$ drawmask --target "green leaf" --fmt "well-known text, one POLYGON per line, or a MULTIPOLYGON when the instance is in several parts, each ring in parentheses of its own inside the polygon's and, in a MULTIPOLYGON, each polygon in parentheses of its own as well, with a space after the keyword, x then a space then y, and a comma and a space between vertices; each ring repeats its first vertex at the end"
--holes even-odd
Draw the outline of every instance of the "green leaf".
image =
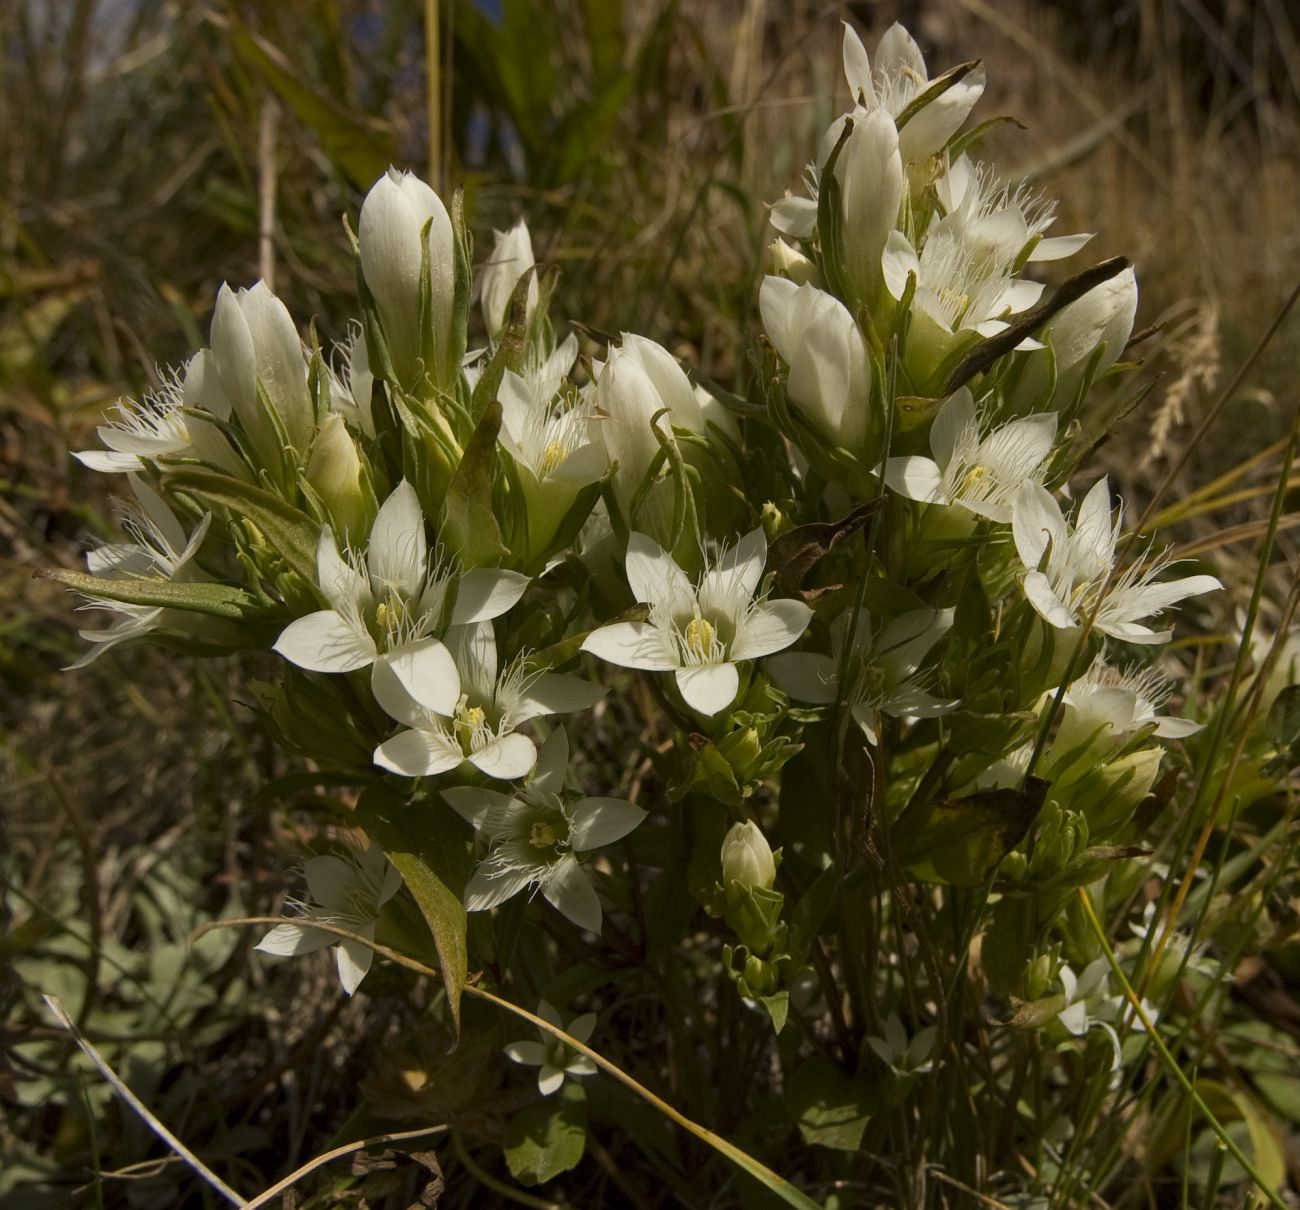
POLYGON ((376 784, 362 793, 357 804, 357 818, 364 830, 381 845, 413 895, 434 938, 455 1032, 459 1037, 461 996, 468 976, 467 917, 461 898, 471 869, 470 849, 472 842, 469 826, 439 799, 415 802, 404 801, 388 787, 376 784))
POLYGON ((585 1150, 587 1117, 586 1097, 581 1087, 571 1080, 566 1080, 558 1094, 517 1114, 508 1124, 503 1149, 507 1164, 514 1178, 528 1185, 541 1184, 575 1167, 581 1160, 585 1150))
POLYGON ((272 493, 233 477, 210 471, 186 468, 167 473, 161 482, 165 491, 188 493, 213 506, 227 509, 233 516, 251 521, 290 568, 310 584, 316 583, 316 552, 320 536, 320 527, 305 514, 272 493))
POLYGON ((176 609, 236 620, 265 617, 268 613, 267 603, 243 590, 224 584, 175 582, 159 579, 107 579, 67 569, 40 569, 36 574, 40 578, 52 580, 88 596, 139 605, 176 609))
POLYGON ((495 402, 505 370, 519 371, 522 367, 526 345, 526 330, 528 287, 535 273, 535 267, 529 267, 514 286, 507 311, 507 321, 500 333, 498 344, 474 388, 471 399, 471 414, 476 420, 485 414, 487 408, 495 402))
POLYGON ((770 995, 758 997, 759 1001, 767 1012, 772 1022, 775 1032, 779 1034, 783 1029, 788 1016, 789 1000, 789 992, 785 989, 770 995))
POLYGON ((934 80, 899 113, 895 123, 900 132, 914 116, 953 87, 979 66, 979 60, 972 60, 957 65, 945 72, 934 80))
POLYGON ((846 1076, 830 1060, 818 1055, 807 1061, 793 1076, 784 1095, 785 1106, 798 1127, 805 1142, 838 1150, 855 1151, 860 1147, 865 1127, 874 1109, 871 1087, 867 1081, 846 1076))
POLYGON ((279 49, 249 29, 236 19, 229 18, 229 27, 232 46, 239 57, 266 80, 300 120, 315 133, 326 156, 359 188, 368 188, 398 158, 394 134, 390 125, 363 114, 351 111, 307 83, 279 49))
POLYGON ((800 965, 804 963, 839 888, 841 873, 838 863, 834 863, 818 875, 811 885, 798 899, 792 911, 787 942, 787 947, 794 961, 800 965))
POLYGON ((1270 710, 1267 722, 1268 732, 1275 746, 1276 755, 1260 769, 1265 776, 1277 776, 1300 763, 1300 685, 1289 685, 1279 693, 1270 710))
POLYGON ((501 405, 494 401, 484 412, 465 448, 462 459, 452 476, 446 494, 442 534, 450 550, 471 567, 496 565, 508 551, 504 546, 493 506, 493 478, 496 445, 502 419, 501 405))
POLYGON ((893 842, 900 862, 912 877, 955 886, 977 887, 984 884, 1001 861, 1023 839, 1042 808, 1050 783, 1030 776, 1023 790, 1009 788, 982 791, 951 801, 921 808, 922 814, 906 813, 894 824, 893 842))

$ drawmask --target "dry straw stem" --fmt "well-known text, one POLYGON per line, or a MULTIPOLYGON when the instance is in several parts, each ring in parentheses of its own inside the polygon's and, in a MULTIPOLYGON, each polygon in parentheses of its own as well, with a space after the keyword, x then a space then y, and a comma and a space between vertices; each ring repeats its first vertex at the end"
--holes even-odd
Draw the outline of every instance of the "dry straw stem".
MULTIPOLYGON (((727 1140, 688 1118, 593 1049, 550 1022, 495 994, 470 983, 464 987, 463 992, 489 1002, 526 1021, 588 1058, 602 1070, 623 1084, 664 1116, 711 1147, 798 1210, 822 1210, 817 1203, 763 1164, 727 1140)), ((436 970, 380 943, 329 923, 312 921, 312 929, 366 945, 377 954, 413 971, 434 978, 440 978, 436 970)), ((277 916, 249 916, 212 922, 195 931, 190 940, 196 940, 212 929, 260 924, 282 925, 285 918, 277 916)))

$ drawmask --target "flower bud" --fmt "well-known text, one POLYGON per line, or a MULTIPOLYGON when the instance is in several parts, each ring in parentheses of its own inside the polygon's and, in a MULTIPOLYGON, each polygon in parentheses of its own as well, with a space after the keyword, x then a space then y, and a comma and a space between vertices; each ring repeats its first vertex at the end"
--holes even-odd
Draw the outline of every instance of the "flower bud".
POLYGON ((459 367, 449 365, 455 284, 454 234, 448 212, 437 194, 416 176, 391 169, 373 185, 361 208, 358 236, 362 274, 377 308, 390 362, 400 385, 412 390, 426 374, 442 383, 459 367), (428 257, 429 313, 422 316, 424 257, 428 257), (427 239, 421 238, 427 224, 427 239))
POLYGON ((872 304, 881 289, 881 259, 889 234, 895 227, 904 190, 904 178, 897 127, 890 111, 880 108, 869 111, 857 110, 852 116, 853 126, 842 147, 833 169, 840 186, 843 219, 840 236, 845 284, 853 302, 872 304))
MULTIPOLYGON (((490 339, 495 343, 508 318, 507 313, 512 295, 522 275, 535 264, 530 234, 524 220, 520 219, 507 232, 494 231, 495 244, 490 258, 483 270, 481 300, 484 319, 490 339)), ((536 274, 529 281, 526 316, 530 322, 537 305, 539 290, 536 274)))
POLYGON ((374 513, 374 494, 367 490, 361 460, 354 442, 340 414, 334 413, 326 418, 314 443, 306 471, 307 481, 323 499, 328 509, 336 534, 349 546, 359 545, 369 532, 374 513))
POLYGON ((819 288, 823 285, 821 272, 813 261, 780 237, 768 245, 766 261, 769 272, 773 275, 789 279, 798 285, 809 284, 819 288))
POLYGON ((300 339, 286 307, 261 280, 250 289, 232 290, 224 283, 219 292, 211 329, 211 364, 206 367, 205 375, 215 369, 223 394, 253 446, 253 451, 268 470, 281 465, 284 445, 272 417, 268 416, 258 393, 259 384, 294 450, 302 453, 308 447, 314 426, 314 411, 307 385, 307 368, 300 339))
POLYGON ((872 432, 870 403, 871 375, 865 344, 848 310, 836 298, 807 284, 799 286, 780 277, 766 277, 760 292, 760 308, 765 328, 775 349, 789 367, 788 396, 800 413, 829 444, 845 449, 867 469, 877 463, 882 432, 872 432))
POLYGON ((775 881, 776 865, 772 850, 760 829, 752 821, 744 821, 733 825, 724 838, 721 850, 721 860, 724 886, 736 881, 743 886, 770 889, 775 881))

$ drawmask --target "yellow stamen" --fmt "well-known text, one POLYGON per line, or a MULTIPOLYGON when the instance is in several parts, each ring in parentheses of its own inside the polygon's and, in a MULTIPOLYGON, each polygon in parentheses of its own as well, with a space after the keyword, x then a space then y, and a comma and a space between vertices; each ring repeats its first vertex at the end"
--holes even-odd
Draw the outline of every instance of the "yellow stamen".
POLYGON ((546 447, 542 458, 541 469, 543 476, 548 475, 562 463, 567 455, 565 448, 559 441, 552 441, 546 447))
POLYGON ((715 627, 708 621, 702 618, 695 617, 687 625, 685 633, 685 639, 687 650, 694 656, 701 658, 707 657, 713 646, 716 633, 715 627))
POLYGON ((987 467, 978 464, 968 469, 962 479, 957 494, 961 496, 967 496, 973 493, 978 486, 987 478, 990 472, 987 467))
POLYGON ((551 848, 555 846, 558 840, 558 836, 555 829, 551 824, 543 822, 535 822, 531 827, 529 837, 529 844, 540 849, 551 848))

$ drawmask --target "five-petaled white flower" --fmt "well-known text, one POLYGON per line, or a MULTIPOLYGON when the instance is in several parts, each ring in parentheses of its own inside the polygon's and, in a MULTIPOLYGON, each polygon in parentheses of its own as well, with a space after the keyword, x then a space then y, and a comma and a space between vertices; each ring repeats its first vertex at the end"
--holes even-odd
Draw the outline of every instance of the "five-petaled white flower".
MULTIPOLYGON (((207 532, 212 515, 205 515, 189 536, 159 494, 140 476, 129 474, 129 482, 140 504, 125 509, 121 524, 131 541, 100 546, 86 553, 88 572, 108 580, 161 579, 170 582, 194 581, 201 578, 192 564, 207 532)), ((86 666, 115 645, 147 635, 166 623, 166 610, 162 607, 119 601, 86 593, 86 602, 79 608, 103 610, 118 615, 116 622, 104 629, 81 629, 78 634, 94 646, 69 667, 75 669, 86 666)))
POLYGON ((937 1033, 936 1026, 923 1027, 909 1040, 899 1017, 894 1013, 884 1022, 884 1035, 868 1037, 867 1043, 878 1058, 900 1076, 917 1076, 930 1071, 933 1066, 933 1054, 937 1033))
POLYGON ((918 671, 927 654, 952 626, 954 610, 923 609, 905 612, 874 631, 867 610, 858 611, 855 626, 850 612, 842 613, 831 626, 832 655, 797 651, 772 657, 767 666, 776 684, 793 698, 814 704, 829 704, 841 697, 870 742, 877 743, 881 715, 898 718, 931 718, 947 713, 959 706, 957 701, 937 698, 926 689, 926 676, 918 671), (840 672, 843 667, 847 679, 841 696, 840 672), (845 647, 851 640, 852 647, 846 658, 845 647))
POLYGON ((538 716, 584 709, 594 704, 605 690, 578 677, 541 671, 529 672, 522 658, 499 670, 497 648, 491 622, 451 628, 445 640, 458 672, 461 694, 450 717, 431 711, 413 698, 387 665, 377 666, 371 683, 381 708, 407 727, 376 748, 374 762, 384 768, 407 777, 429 776, 449 771, 467 761, 486 775, 503 780, 523 777, 532 769, 538 756, 533 740, 517 731, 518 726, 538 716))
POLYGON ((313 856, 304 863, 304 875, 312 902, 296 904, 302 915, 272 928, 255 948, 277 956, 297 956, 332 945, 336 947, 336 965, 341 985, 350 997, 371 967, 374 951, 370 945, 313 927, 313 923, 331 924, 372 941, 382 908, 401 888, 402 878, 378 845, 371 845, 365 850, 342 855, 313 856))
POLYGON ((1017 551, 1026 570, 1024 591, 1032 607, 1051 625, 1065 630, 1076 626, 1096 610, 1094 625, 1098 631, 1124 641, 1145 644, 1165 642, 1173 629, 1157 632, 1139 622, 1188 597, 1223 587, 1216 577, 1203 574, 1157 583, 1151 581, 1171 563, 1166 555, 1132 564, 1102 593, 1113 566, 1122 523, 1122 506, 1112 520, 1108 480, 1104 477, 1091 488, 1081 504, 1075 526, 1068 526, 1053 495, 1037 484, 1026 484, 1013 501, 1013 535, 1017 551))
POLYGON ((533 885, 557 910, 585 930, 600 932, 602 913, 599 898, 578 861, 578 855, 623 838, 645 818, 646 812, 622 800, 599 797, 567 799, 563 790, 569 750, 564 731, 558 728, 542 747, 531 779, 514 796, 476 787, 456 787, 441 791, 445 800, 476 829, 488 849, 468 882, 463 900, 470 911, 488 910, 533 885))
POLYGON ((897 493, 915 501, 960 507, 1000 523, 1011 521, 1013 499, 1026 482, 1042 482, 1057 429, 1055 413, 1016 419, 984 435, 970 390, 963 386, 946 401, 933 420, 929 437, 934 459, 917 455, 889 458, 886 469, 886 484, 897 493))
POLYGON ((144 470, 147 462, 184 453, 190 449, 191 441, 181 409, 185 406, 184 391, 184 369, 168 371, 159 387, 138 401, 122 397, 114 409, 116 416, 97 428, 97 434, 106 449, 74 452, 73 456, 87 467, 105 473, 118 473, 144 470))
MULTIPOLYGON (((597 1068, 590 1058, 574 1050, 558 1038, 538 1028, 539 1041, 526 1040, 513 1043, 504 1048, 504 1053, 514 1062, 539 1068, 537 1084, 542 1096, 548 1096, 560 1088, 566 1076, 583 1077, 596 1074, 597 1068)), ((549 1002, 542 1000, 538 1004, 537 1015, 566 1032, 581 1043, 587 1043, 594 1029, 597 1018, 593 1012, 576 1017, 566 1028, 559 1014, 549 1002)))
POLYGON ((1203 724, 1187 719, 1158 714, 1157 710, 1167 702, 1172 690, 1171 681, 1157 668, 1142 669, 1135 667, 1123 670, 1111 667, 1099 656, 1084 675, 1072 682, 1063 697, 1064 704, 1075 712, 1081 726, 1106 727, 1115 737, 1154 724, 1153 735, 1166 739, 1180 739, 1203 730, 1203 724))
POLYGON ((719 713, 735 699, 740 684, 736 662, 758 659, 788 647, 805 631, 813 613, 806 604, 788 597, 771 601, 755 596, 762 578, 768 545, 762 530, 755 529, 704 569, 697 585, 692 583, 670 555, 645 534, 632 533, 626 556, 626 573, 635 598, 650 607, 648 620, 606 625, 589 634, 582 648, 616 665, 652 671, 673 671, 678 689, 689 707, 708 717, 719 713))
POLYGON ((332 529, 323 530, 318 551, 319 587, 330 607, 294 620, 280 635, 273 648, 293 664, 311 671, 340 673, 383 664, 416 702, 447 717, 454 715, 461 691, 456 665, 439 637, 448 626, 491 620, 515 605, 527 586, 529 577, 499 568, 474 568, 461 574, 431 557, 425 534, 424 519, 414 488, 404 479, 380 508, 371 531, 364 560, 340 555, 332 529))

